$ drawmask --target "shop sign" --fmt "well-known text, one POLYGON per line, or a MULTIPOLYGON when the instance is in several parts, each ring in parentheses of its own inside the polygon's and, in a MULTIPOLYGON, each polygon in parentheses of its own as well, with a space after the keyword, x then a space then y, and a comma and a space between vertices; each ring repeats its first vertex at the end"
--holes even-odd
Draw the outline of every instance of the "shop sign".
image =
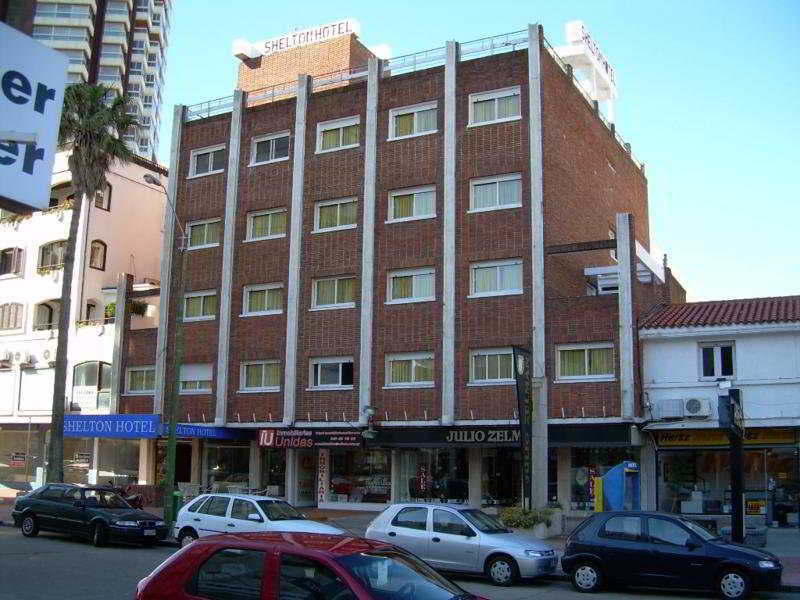
POLYGON ((289 448, 337 447, 362 447, 363 441, 360 430, 321 430, 299 429, 263 429, 259 431, 259 445, 264 447, 289 448))
POLYGON ((766 515, 766 500, 747 500, 745 506, 745 513, 748 515, 766 515))
MULTIPOLYGON (((659 446, 727 446, 729 442, 726 433, 719 429, 705 429, 701 430, 682 430, 660 431, 655 434, 659 446)), ((764 428, 756 429, 750 428, 745 431, 744 444, 749 445, 778 444, 790 444, 795 442, 795 430, 786 428, 764 428)))
POLYGON ((79 463, 91 463, 92 459, 92 452, 75 452, 73 458, 74 462, 79 463))
POLYGON ((266 56, 274 53, 329 40, 338 37, 360 32, 360 27, 358 22, 352 19, 343 19, 338 21, 289 33, 263 41, 253 43, 254 50, 259 54, 266 56))
POLYGON ((161 416, 153 414, 112 414, 108 415, 64 415, 64 437, 92 437, 137 439, 142 438, 156 438, 162 433, 161 416))
POLYGON ((519 447, 521 439, 520 429, 516 426, 500 427, 482 426, 484 427, 394 427, 379 428, 376 438, 368 440, 368 445, 373 446, 408 447, 481 446, 488 447, 519 447))
POLYGON ((323 503, 327 501, 328 473, 328 451, 323 451, 319 453, 318 462, 317 499, 318 503, 323 503))
POLYGON ((20 468, 25 467, 27 453, 22 451, 15 451, 11 453, 10 466, 13 468, 20 468))
MULTIPOLYGON (((183 438, 193 438, 216 439, 229 440, 245 438, 252 434, 247 430, 241 430, 237 429, 196 424, 182 424, 180 423, 176 425, 176 436, 183 438)), ((169 435, 169 424, 164 423, 162 435, 165 437, 169 435)))

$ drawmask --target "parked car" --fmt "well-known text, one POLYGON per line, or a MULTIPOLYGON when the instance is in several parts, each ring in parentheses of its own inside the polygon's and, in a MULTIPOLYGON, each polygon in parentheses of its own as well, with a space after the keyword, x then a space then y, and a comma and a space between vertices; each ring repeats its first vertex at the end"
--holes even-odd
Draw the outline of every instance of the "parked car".
POLYGON ((661 513, 613 511, 596 514, 582 522, 566 540, 565 552, 561 560, 562 570, 570 575, 574 587, 581 592, 596 592, 605 582, 641 586, 698 589, 714 589, 725 600, 738 600, 746 597, 754 590, 771 590, 780 587, 782 564, 776 556, 766 551, 724 541, 685 517, 661 513))
POLYGON ((365 534, 367 538, 395 544, 417 555, 441 571, 485 574, 495 585, 511 585, 521 578, 530 578, 552 573, 558 564, 555 551, 546 543, 529 535, 511 531, 496 518, 478 509, 461 505, 412 503, 391 505, 372 521, 365 534))
POLYGON ((124 499, 109 488, 66 484, 49 484, 23 496, 17 497, 12 514, 15 526, 20 527, 24 536, 35 537, 41 531, 50 531, 66 533, 90 539, 95 546, 101 546, 112 540, 152 545, 165 538, 168 532, 165 523, 159 516, 133 508, 124 499))
POLYGON ((182 547, 201 537, 226 533, 277 531, 289 531, 334 534, 343 534, 347 532, 337 527, 311 520, 285 501, 278 499, 264 496, 221 493, 202 494, 179 510, 174 527, 174 535, 182 547))
POLYGON ((137 584, 136 600, 212 598, 244 598, 255 600, 279 597, 283 600, 447 600, 483 600, 467 592, 436 572, 418 558, 394 546, 350 536, 286 532, 250 533, 206 537, 179 550, 137 584))

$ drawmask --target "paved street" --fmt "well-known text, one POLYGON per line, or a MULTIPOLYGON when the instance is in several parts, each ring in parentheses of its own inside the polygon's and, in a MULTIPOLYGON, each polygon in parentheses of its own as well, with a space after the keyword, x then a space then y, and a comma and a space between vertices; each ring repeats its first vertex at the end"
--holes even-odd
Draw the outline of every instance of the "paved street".
MULTIPOLYGON (((49 600, 53 598, 89 600, 131 600, 137 581, 173 552, 174 548, 158 547, 149 549, 119 545, 98 549, 86 543, 55 534, 44 533, 34 539, 24 538, 17 528, 0 527, 0 600, 49 600)), ((587 596, 573 591, 568 583, 560 581, 544 581, 512 588, 497 588, 476 579, 458 580, 463 587, 492 600, 520 600, 534 598, 587 600, 587 596)), ((643 600, 650 598, 661 600, 701 598, 711 600, 712 595, 682 594, 636 591, 623 593, 612 591, 591 596, 592 600, 622 599, 643 600)), ((774 593, 756 595, 757 599, 784 600, 800 598, 800 594, 774 593)))

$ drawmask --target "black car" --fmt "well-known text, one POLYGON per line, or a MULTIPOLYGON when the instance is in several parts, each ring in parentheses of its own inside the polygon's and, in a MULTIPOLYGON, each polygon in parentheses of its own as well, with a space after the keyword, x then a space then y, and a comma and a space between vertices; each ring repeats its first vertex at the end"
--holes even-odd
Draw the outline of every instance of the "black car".
POLYGON ((125 500, 109 488, 63 484, 50 484, 17 498, 12 514, 15 526, 20 527, 24 536, 34 537, 41 531, 50 531, 66 533, 90 539, 95 546, 101 546, 111 540, 153 545, 167 536, 167 526, 160 517, 131 507, 125 500))
POLYGON ((561 562, 563 571, 570 575, 574 587, 581 592, 595 592, 606 582, 636 586, 699 589, 715 589, 725 600, 738 600, 746 597, 754 590, 773 590, 780 586, 782 566, 778 558, 769 552, 723 541, 689 519, 669 514, 642 512, 606 512, 596 514, 582 522, 568 538, 561 562))

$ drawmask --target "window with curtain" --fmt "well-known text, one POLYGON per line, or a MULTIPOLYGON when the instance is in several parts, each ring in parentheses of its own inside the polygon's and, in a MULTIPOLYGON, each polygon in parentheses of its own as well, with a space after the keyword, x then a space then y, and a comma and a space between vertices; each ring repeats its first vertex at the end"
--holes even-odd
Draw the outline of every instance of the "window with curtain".
POLYGON ((433 268, 418 269, 398 271, 389 273, 389 282, 387 298, 387 302, 403 303, 430 300, 435 300, 435 272, 433 268))
POLYGON ((733 342, 715 342, 713 343, 705 343, 700 345, 701 361, 701 379, 713 379, 725 377, 732 377, 734 374, 734 346, 733 342))
POLYGON ((359 145, 359 124, 360 120, 358 116, 350 117, 349 118, 325 122, 317 124, 317 153, 333 151, 346 148, 355 147, 359 145))
POLYGON ((565 345, 557 347, 558 380, 566 381, 573 380, 614 379, 614 360, 613 345, 609 343, 599 343, 601 344, 565 345))
POLYGON ((55 308, 59 303, 59 301, 55 300, 48 303, 41 303, 36 306, 33 328, 35 330, 55 330, 58 326, 55 308))
POLYGON ((273 210, 253 212, 248 214, 247 235, 247 240, 255 240, 277 238, 286 236, 287 220, 287 214, 286 209, 282 208, 273 210))
POLYGON ((191 151, 190 166, 190 176, 199 176, 223 172, 225 168, 226 157, 224 144, 211 148, 205 148, 191 151))
POLYGON ((64 254, 67 242, 62 240, 49 243, 42 246, 40 250, 39 269, 53 269, 63 267, 64 258, 64 254))
POLYGON ((251 166, 288 159, 289 155, 289 132, 283 132, 281 133, 258 137, 253 139, 252 145, 251 166))
POLYGON ((328 357, 312 359, 310 378, 312 388, 352 388, 354 376, 353 361, 352 357, 328 357))
POLYGON ((425 187, 394 191, 389 194, 389 221, 392 222, 435 217, 435 187, 431 186, 425 187))
POLYGON ((355 228, 357 225, 357 198, 347 198, 338 200, 321 202, 316 204, 316 216, 315 231, 319 231, 343 229, 355 228))
POLYGON ((252 361, 252 362, 242 362, 240 373, 240 389, 243 391, 279 391, 280 387, 280 370, 278 361, 252 361))
POLYGON ((437 129, 437 105, 436 101, 417 105, 398 108, 390 110, 389 139, 397 139, 430 133, 434 133, 437 129))
POLYGON ((203 393, 211 393, 212 389, 212 364, 186 364, 180 366, 180 393, 184 394, 203 393))
POLYGON ((91 241, 89 267, 100 270, 105 270, 106 256, 106 244, 100 240, 91 241))
POLYGON ((187 223, 188 237, 188 248, 202 248, 220 245, 221 220, 218 219, 199 221, 187 223))
POLYGON ((0 251, 0 275, 22 275, 24 267, 24 250, 20 248, 7 248, 0 251))
POLYGON ((23 325, 22 321, 23 317, 24 307, 21 303, 6 303, 1 305, 0 306, 0 330, 20 329, 23 325))
POLYGON ((519 294, 523 293, 522 284, 522 259, 516 259, 502 261, 471 264, 471 296, 485 296, 519 294))
POLYGON ((315 280, 313 284, 314 288, 313 293, 313 301, 312 305, 314 308, 351 307, 355 306, 356 285, 354 277, 341 277, 339 278, 330 278, 315 280))
POLYGON ((519 119, 521 115, 520 92, 520 86, 512 88, 508 88, 470 95, 470 125, 482 125, 490 123, 519 119))
POLYGON ((244 306, 243 315, 276 314, 282 312, 283 288, 283 284, 277 283, 275 284, 265 284, 246 286, 244 290, 244 306))
POLYGON ((127 393, 131 394, 138 393, 152 393, 155 388, 155 371, 154 367, 132 367, 127 370, 127 393))
POLYGON ((392 386, 407 387, 411 386, 430 387, 433 383, 433 353, 419 353, 415 354, 404 354, 386 355, 386 386, 392 386))
POLYGON ((513 354, 511 348, 500 348, 498 349, 485 349, 472 351, 470 354, 470 381, 476 383, 514 382, 513 363, 513 354))
POLYGON ((521 179, 521 174, 513 174, 475 180, 471 181, 470 211, 482 211, 518 207, 522 206, 521 179))
POLYGON ((185 321, 196 320, 208 320, 216 318, 217 302, 217 296, 216 291, 193 292, 185 295, 184 318, 185 321))

